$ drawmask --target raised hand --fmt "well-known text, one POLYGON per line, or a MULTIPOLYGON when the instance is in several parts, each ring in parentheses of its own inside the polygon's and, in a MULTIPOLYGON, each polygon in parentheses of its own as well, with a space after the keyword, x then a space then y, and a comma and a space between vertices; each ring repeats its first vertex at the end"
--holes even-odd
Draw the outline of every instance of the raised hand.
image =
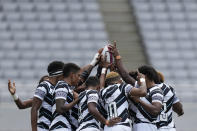
POLYGON ((105 55, 104 57, 102 54, 101 59, 99 65, 104 68, 108 68, 110 65, 109 61, 108 63, 107 60, 107 56, 105 55))
POLYGON ((90 65, 94 66, 97 65, 100 59, 102 51, 103 51, 103 48, 99 49, 98 51, 94 56, 90 64, 90 65))
POLYGON ((12 85, 11 80, 8 80, 8 89, 12 96, 13 95, 17 92, 16 91, 15 83, 14 81, 12 85))
POLYGON ((116 40, 115 42, 114 40, 113 45, 109 45, 110 51, 113 55, 114 57, 119 56, 119 52, 116 46, 116 40))

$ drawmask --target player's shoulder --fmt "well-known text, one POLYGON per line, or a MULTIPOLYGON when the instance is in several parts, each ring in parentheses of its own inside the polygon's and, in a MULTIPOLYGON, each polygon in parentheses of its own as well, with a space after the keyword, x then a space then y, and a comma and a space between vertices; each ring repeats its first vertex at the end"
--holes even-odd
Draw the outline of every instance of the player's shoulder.
POLYGON ((68 84, 64 81, 58 81, 55 87, 55 91, 56 90, 63 88, 61 89, 65 88, 68 88, 68 84))
POLYGON ((98 94, 98 91, 96 90, 87 90, 86 93, 87 95, 94 94, 98 94))
POLYGON ((81 100, 86 94, 86 90, 79 93, 79 100, 81 100))
POLYGON ((45 89, 49 88, 49 86, 47 82, 48 81, 44 81, 40 83, 37 87, 38 88, 45 88, 45 89))
POLYGON ((164 94, 162 92, 161 85, 159 84, 155 84, 153 87, 149 88, 150 95, 151 93, 152 95, 157 93, 164 94))

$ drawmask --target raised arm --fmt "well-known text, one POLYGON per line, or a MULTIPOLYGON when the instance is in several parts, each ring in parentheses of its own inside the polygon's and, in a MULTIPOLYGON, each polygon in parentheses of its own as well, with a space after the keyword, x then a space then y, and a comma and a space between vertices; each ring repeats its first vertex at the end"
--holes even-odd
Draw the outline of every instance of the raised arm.
POLYGON ((137 77, 139 85, 139 88, 133 87, 135 88, 132 88, 130 92, 130 96, 133 97, 131 96, 145 97, 147 93, 147 89, 145 79, 145 75, 144 75, 140 73, 138 73, 138 77, 137 77))
POLYGON ((102 52, 103 48, 99 49, 98 51, 94 56, 91 62, 89 62, 91 63, 87 65, 81 69, 81 79, 79 83, 78 82, 78 86, 82 85, 86 80, 90 74, 92 70, 98 63, 100 59, 100 56, 102 52))
POLYGON ((134 86, 135 82, 135 81, 129 74, 129 73, 124 66, 121 59, 122 59, 116 47, 116 43, 115 41, 113 46, 111 45, 110 44, 111 52, 112 53, 114 57, 116 62, 116 66, 118 70, 118 71, 122 78, 125 82, 134 86))
POLYGON ((16 89, 15 82, 13 82, 13 85, 9 79, 8 84, 8 89, 13 98, 15 103, 19 109, 24 109, 32 107, 33 99, 33 98, 28 100, 22 101, 21 101, 16 93, 16 89))
POLYGON ((102 67, 100 78, 100 89, 104 88, 105 86, 105 80, 107 71, 110 65, 111 64, 106 61, 106 56, 101 56, 101 60, 99 64, 100 67, 102 67))

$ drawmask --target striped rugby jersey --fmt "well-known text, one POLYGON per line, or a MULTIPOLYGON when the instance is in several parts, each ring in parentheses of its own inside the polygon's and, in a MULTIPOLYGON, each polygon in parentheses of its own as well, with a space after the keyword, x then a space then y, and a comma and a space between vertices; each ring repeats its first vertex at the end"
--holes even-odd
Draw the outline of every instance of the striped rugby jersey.
POLYGON ((67 102, 64 103, 67 104, 73 101, 73 94, 71 88, 70 84, 69 86, 65 81, 60 81, 56 84, 54 94, 53 96, 54 98, 52 111, 53 115, 53 119, 50 128, 50 130, 65 128, 69 130, 76 130, 76 129, 78 126, 78 120, 77 122, 78 116, 78 107, 76 105, 70 110, 61 114, 57 113, 56 108, 55 100, 59 99, 63 99, 67 102))
MULTIPOLYGON (((157 120, 158 116, 154 116, 147 112, 141 105, 136 103, 132 100, 130 100, 129 109, 130 114, 132 118, 133 119, 134 119, 133 123, 153 123, 155 124, 157 120)), ((151 104, 153 102, 158 102, 162 104, 163 102, 163 95, 162 91, 160 87, 160 85, 155 85, 154 87, 147 89, 147 93, 146 97, 140 97, 141 100, 149 104, 151 104)))
POLYGON ((53 97, 54 89, 55 87, 48 81, 43 81, 43 82, 39 84, 35 92, 34 97, 39 98, 41 101, 42 99, 42 104, 39 110, 39 119, 38 117, 37 125, 39 128, 46 129, 48 130, 52 120, 52 107, 53 97))
POLYGON ((122 118, 121 122, 117 123, 118 124, 128 126, 130 126, 128 116, 129 116, 128 113, 128 95, 132 89, 134 87, 129 84, 121 83, 123 84, 117 84, 111 85, 105 88, 100 91, 100 96, 103 101, 103 105, 108 115, 107 118, 108 120, 115 117, 120 117, 122 118))
POLYGON ((93 102, 97 104, 98 105, 99 96, 98 95, 98 91, 96 90, 86 90, 82 92, 81 92, 79 96, 79 101, 78 105, 79 109, 79 128, 76 130, 78 131, 88 128, 88 127, 100 129, 100 125, 99 123, 88 110, 88 103, 93 102))
POLYGON ((176 93, 174 89, 168 85, 164 83, 160 84, 160 85, 163 92, 164 98, 164 100, 162 110, 157 123, 157 127, 160 128, 165 126, 166 128, 166 126, 170 128, 174 128, 175 126, 174 122, 172 118, 172 108, 173 104, 174 104, 180 101, 176 95, 176 93))

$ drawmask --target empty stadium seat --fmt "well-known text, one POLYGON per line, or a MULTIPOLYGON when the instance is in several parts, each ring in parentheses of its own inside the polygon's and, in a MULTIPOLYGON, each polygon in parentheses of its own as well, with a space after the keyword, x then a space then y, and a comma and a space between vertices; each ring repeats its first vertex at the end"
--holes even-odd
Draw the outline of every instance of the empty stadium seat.
POLYGON ((131 0, 131 5, 136 16, 138 25, 139 25, 140 33, 142 37, 144 46, 146 47, 147 52, 150 63, 154 65, 157 69, 162 71, 166 77, 167 81, 168 81, 174 84, 197 84, 197 81, 191 81, 191 79, 197 79, 197 67, 196 69, 197 64, 196 60, 197 58, 197 54, 196 50, 197 48, 196 44, 197 34, 197 24, 196 26, 197 18, 196 12, 197 10, 197 1, 193 0, 148 0, 131 0))
POLYGON ((88 64, 87 61, 94 56, 92 52, 96 52, 98 48, 104 46, 107 36, 97 0, 0 0, 1 4, 0 21, 0 42, 1 40, 0 49, 0 70, 2 70, 0 76, 1 81, 6 80, 9 78, 16 80, 23 83, 29 83, 30 84, 36 80, 39 80, 41 76, 46 74, 47 65, 54 60, 60 60, 66 62, 72 61, 81 65, 88 64))

